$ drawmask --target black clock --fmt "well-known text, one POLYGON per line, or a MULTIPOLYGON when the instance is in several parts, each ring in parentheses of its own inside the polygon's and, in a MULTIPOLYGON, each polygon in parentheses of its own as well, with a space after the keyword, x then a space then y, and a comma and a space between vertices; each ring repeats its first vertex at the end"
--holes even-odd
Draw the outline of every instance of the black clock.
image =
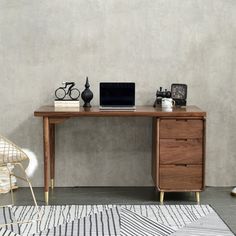
POLYGON ((171 85, 171 96, 174 101, 175 101, 175 105, 178 106, 186 106, 187 92, 187 85, 185 84, 178 84, 176 83, 171 85))

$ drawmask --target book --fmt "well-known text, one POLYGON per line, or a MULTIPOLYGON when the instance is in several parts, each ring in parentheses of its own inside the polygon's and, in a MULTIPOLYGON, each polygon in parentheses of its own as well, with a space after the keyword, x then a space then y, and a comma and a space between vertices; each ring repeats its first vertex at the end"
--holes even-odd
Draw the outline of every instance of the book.
POLYGON ((80 101, 78 100, 54 100, 54 106, 57 107, 80 107, 80 101))

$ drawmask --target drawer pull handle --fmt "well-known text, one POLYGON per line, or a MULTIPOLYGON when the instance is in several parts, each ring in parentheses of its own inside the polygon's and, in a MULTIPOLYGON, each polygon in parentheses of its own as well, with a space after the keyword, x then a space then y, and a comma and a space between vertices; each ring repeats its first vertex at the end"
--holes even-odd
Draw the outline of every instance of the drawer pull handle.
POLYGON ((187 167, 189 165, 185 164, 175 164, 175 166, 180 166, 187 167))
POLYGON ((189 139, 176 139, 176 141, 187 141, 189 139))

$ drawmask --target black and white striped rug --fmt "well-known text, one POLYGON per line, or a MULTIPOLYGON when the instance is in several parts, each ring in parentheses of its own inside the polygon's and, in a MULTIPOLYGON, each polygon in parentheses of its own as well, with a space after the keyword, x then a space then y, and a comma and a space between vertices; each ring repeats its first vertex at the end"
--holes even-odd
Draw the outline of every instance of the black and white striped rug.
MULTIPOLYGON (((60 206, 41 206, 41 211, 42 217, 41 221, 29 224, 13 225, 0 228, 0 235, 9 236, 29 235, 36 236, 53 235, 60 236, 85 236, 89 235, 94 236, 112 235, 135 236, 185 236, 189 235, 200 236, 229 236, 234 235, 224 223, 213 209, 208 205, 62 205, 60 206)), ((12 208, 0 208, 0 224, 14 221, 29 220, 35 217, 36 212, 34 206, 16 206, 12 208)))

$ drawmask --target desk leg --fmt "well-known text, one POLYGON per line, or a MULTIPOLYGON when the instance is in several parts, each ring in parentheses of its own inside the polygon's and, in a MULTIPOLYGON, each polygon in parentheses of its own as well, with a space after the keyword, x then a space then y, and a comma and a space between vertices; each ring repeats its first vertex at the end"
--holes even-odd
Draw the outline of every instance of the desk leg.
POLYGON ((54 188, 55 180, 55 124, 50 124, 50 174, 51 182, 51 186, 52 190, 54 188))
POLYGON ((45 201, 46 205, 48 205, 49 197, 49 177, 50 153, 50 135, 49 118, 47 117, 43 117, 43 126, 44 136, 43 134, 44 142, 44 183, 45 201))

